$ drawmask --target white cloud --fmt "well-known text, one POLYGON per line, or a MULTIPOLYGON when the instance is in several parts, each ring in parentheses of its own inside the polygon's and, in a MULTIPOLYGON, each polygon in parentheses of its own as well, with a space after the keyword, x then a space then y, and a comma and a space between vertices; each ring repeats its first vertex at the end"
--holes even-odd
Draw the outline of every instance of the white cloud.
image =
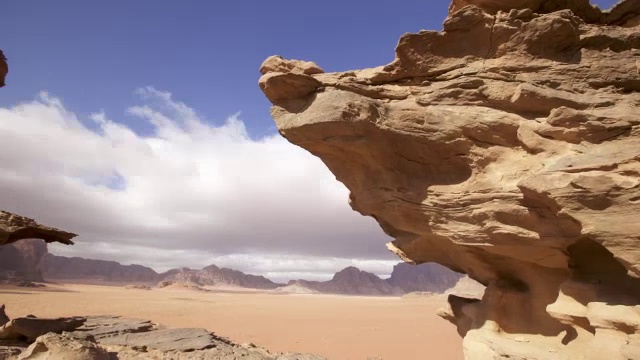
POLYGON ((126 110, 128 114, 152 125, 154 134, 144 137, 102 112, 92 114, 84 123, 58 99, 42 92, 36 100, 0 110, 0 190, 3 195, 1 208, 36 218, 42 223, 54 225, 79 234, 77 246, 66 248, 52 247, 53 252, 145 264, 161 270, 177 266, 197 267, 215 263, 249 272, 270 275, 281 280, 294 274, 329 275, 345 266, 357 264, 365 270, 388 274, 395 259, 385 251, 384 243, 388 240, 373 220, 353 212, 347 203, 348 191, 334 178, 321 161, 277 135, 252 141, 237 113, 220 126, 211 125, 193 109, 173 99, 171 94, 148 87, 136 91, 142 103, 126 110))

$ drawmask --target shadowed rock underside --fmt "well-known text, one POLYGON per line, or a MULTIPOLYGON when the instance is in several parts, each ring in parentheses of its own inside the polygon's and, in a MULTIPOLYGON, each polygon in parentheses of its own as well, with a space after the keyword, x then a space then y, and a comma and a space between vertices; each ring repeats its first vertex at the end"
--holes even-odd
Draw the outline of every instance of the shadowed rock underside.
POLYGON ((0 245, 9 244, 24 239, 41 239, 48 243, 57 242, 69 245, 74 243, 70 240, 78 235, 54 228, 45 226, 38 224, 35 220, 8 212, 0 210, 0 245))
POLYGON ((352 209, 375 218, 386 233, 396 239, 387 246, 408 263, 438 262, 487 286, 482 300, 450 295, 450 308, 441 315, 455 323, 464 339, 465 356, 470 359, 640 359, 640 114, 640 0, 627 0, 604 12, 581 0, 543 1, 455 0, 441 32, 425 31, 400 37, 394 61, 386 66, 340 73, 324 73, 317 64, 273 56, 264 62, 259 86, 273 104, 271 113, 282 135, 320 158, 349 190, 352 209))

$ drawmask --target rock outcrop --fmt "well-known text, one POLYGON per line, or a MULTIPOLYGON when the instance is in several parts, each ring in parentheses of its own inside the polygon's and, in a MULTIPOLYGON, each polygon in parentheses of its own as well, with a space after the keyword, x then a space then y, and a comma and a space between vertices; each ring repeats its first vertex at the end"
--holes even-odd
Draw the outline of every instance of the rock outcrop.
POLYGON ((8 66, 7 59, 1 49, 0 51, 0 87, 4 87, 5 86, 5 82, 6 76, 8 72, 8 66))
POLYGON ((74 243, 70 240, 78 235, 38 224, 35 220, 8 212, 0 210, 0 245, 9 244, 24 239, 41 239, 48 243, 57 242, 69 245, 74 243))
POLYGON ((27 342, 33 342, 37 338, 48 333, 61 333, 65 331, 73 331, 81 326, 87 319, 82 317, 61 318, 47 319, 28 316, 26 317, 16 318, 9 321, 0 327, 0 340, 14 340, 16 341, 23 340, 27 342))
POLYGON ((393 63, 375 68, 341 73, 305 73, 306 63, 294 62, 272 67, 273 57, 264 64, 259 85, 273 105, 271 113, 283 137, 317 155, 349 190, 352 209, 376 219, 384 231, 395 239, 388 247, 408 263, 437 262, 469 276, 487 287, 481 300, 450 295, 450 311, 444 316, 456 324, 464 340, 465 355, 470 359, 640 359, 640 224, 637 220, 640 207, 640 0, 623 0, 606 13, 581 0, 562 1, 530 0, 525 1, 455 0, 441 32, 425 31, 401 36, 393 63))
POLYGON ((131 359, 153 360, 164 359, 192 359, 211 360, 215 359, 280 360, 324 360, 320 356, 302 354, 273 354, 254 345, 239 345, 200 328, 167 328, 146 320, 128 319, 112 316, 96 316, 53 319, 44 319, 33 317, 15 318, 0 328, 0 360, 43 359, 88 360, 131 359))
POLYGON ((454 295, 471 299, 481 299, 486 289, 486 287, 476 281, 472 279, 467 276, 464 276, 451 288, 445 291, 445 295, 454 295))
POLYGON ((51 254, 45 254, 39 264, 39 269, 46 280, 71 281, 83 281, 111 283, 146 283, 151 284, 157 282, 161 277, 159 274, 149 267, 134 264, 130 265, 123 265, 117 262, 76 257, 70 257, 58 256, 51 254))

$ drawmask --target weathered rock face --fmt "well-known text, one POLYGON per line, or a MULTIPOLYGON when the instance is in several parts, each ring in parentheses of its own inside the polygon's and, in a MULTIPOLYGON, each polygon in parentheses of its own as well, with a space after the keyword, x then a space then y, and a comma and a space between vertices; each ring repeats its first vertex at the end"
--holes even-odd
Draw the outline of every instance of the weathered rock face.
POLYGON ((54 242, 58 242, 69 245, 74 243, 70 240, 78 235, 38 224, 35 220, 0 210, 0 245, 12 243, 24 239, 41 239, 48 243, 54 242))
POLYGON ((485 291, 486 287, 476 281, 472 279, 467 276, 464 276, 458 280, 458 281, 453 287, 446 290, 445 294, 449 295, 451 294, 467 298, 474 299, 481 299, 485 291))
POLYGON ((435 261, 487 285, 482 301, 451 296, 449 315, 463 337, 467 359, 492 359, 507 356, 512 359, 640 359, 640 208, 640 1, 624 0, 609 12, 602 12, 583 1, 531 1, 455 0, 441 32, 429 31, 402 35, 396 49, 396 59, 386 66, 342 73, 306 74, 298 61, 265 71, 259 85, 274 105, 271 112, 282 135, 322 159, 339 180, 349 188, 352 209, 376 219, 386 233, 395 238, 388 248, 410 263, 435 261))

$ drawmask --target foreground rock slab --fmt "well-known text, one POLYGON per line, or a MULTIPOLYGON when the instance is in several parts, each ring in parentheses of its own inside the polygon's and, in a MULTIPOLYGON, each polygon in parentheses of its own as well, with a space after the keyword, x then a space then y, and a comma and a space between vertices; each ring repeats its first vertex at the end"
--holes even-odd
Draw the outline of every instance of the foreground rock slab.
POLYGON ((10 320, 0 328, 0 340, 24 340, 28 342, 32 342, 38 337, 48 333, 61 333, 65 331, 73 331, 82 325, 87 319, 82 317, 60 318, 47 319, 32 317, 24 317, 10 320))
POLYGON ((640 208, 640 0, 621 1, 610 11, 602 11, 585 1, 524 1, 454 0, 441 32, 429 31, 403 35, 397 44, 395 61, 385 66, 341 73, 322 73, 316 64, 271 57, 264 63, 259 85, 272 104, 271 113, 282 136, 319 157, 349 190, 352 209, 376 219, 385 232, 396 239, 387 246, 405 261, 415 263, 438 262, 487 286, 481 300, 450 295, 450 308, 441 315, 454 323, 464 338, 465 356, 470 359, 640 359, 640 208))
POLYGON ((97 360, 134 359, 152 360, 171 359, 196 359, 207 360, 211 359, 284 360, 323 360, 324 358, 315 355, 295 354, 273 354, 252 344, 239 345, 200 328, 166 328, 146 320, 128 319, 115 316, 95 316, 53 319, 42 319, 33 317, 17 318, 9 321, 0 331, 0 360, 33 359, 97 360), (2 331, 11 324, 10 331, 2 331))

